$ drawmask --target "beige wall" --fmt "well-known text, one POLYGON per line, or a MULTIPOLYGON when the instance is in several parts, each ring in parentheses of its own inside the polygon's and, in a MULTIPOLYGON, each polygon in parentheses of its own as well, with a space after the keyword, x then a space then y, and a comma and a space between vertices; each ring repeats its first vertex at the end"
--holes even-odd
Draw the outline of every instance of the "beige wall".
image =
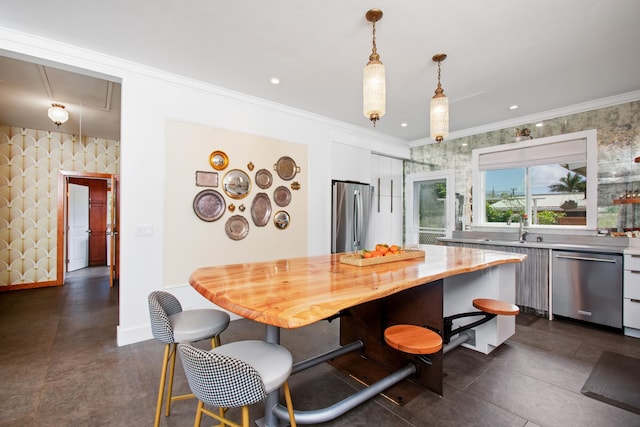
POLYGON ((0 126, 0 286, 20 285, 55 281, 57 272, 57 183, 59 170, 119 174, 119 141, 88 137, 79 138, 75 135, 5 126, 0 126))
POLYGON ((309 165, 308 146, 237 132, 168 120, 166 132, 165 220, 163 230, 165 236, 164 287, 187 282, 190 274, 198 267, 245 262, 249 260, 258 261, 307 255, 308 247, 309 165), (201 221, 193 211, 193 198, 205 188, 196 186, 195 179, 196 171, 217 172, 209 163, 210 153, 220 150, 228 156, 229 164, 224 170, 218 171, 219 186, 210 188, 223 195, 227 208, 220 219, 211 222, 201 221), (221 185, 225 175, 231 169, 240 169, 249 175, 252 185, 246 198, 234 199, 226 195, 221 185), (270 199, 272 210, 269 221, 265 226, 257 227, 251 217, 252 202, 258 193, 265 193, 270 199), (243 240, 233 240, 226 235, 225 224, 235 214, 243 217, 249 222, 249 233, 243 240), (274 165, 281 156, 290 156, 301 169, 292 180, 282 180, 274 169, 274 165), (279 186, 285 186, 291 190, 291 203, 285 207, 276 206, 272 192, 279 186), (261 169, 266 169, 271 172, 273 179, 272 185, 264 190, 255 185, 255 173, 261 169), (285 230, 277 229, 273 223, 273 215, 280 210, 285 210, 291 217, 290 225, 285 230), (290 189, 293 182, 300 183, 300 190, 290 189), (228 208, 233 203, 235 209, 232 213, 228 208), (247 165, 251 162, 254 167, 252 172, 247 165))

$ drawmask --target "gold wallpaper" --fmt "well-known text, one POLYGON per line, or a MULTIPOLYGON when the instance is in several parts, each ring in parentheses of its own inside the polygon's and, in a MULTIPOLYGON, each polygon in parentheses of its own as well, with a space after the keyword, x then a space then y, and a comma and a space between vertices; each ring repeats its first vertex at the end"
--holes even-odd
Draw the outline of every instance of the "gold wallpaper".
POLYGON ((120 141, 53 132, 34 130, 0 125, 0 286, 56 281, 57 243, 57 183, 59 170, 119 174, 120 141))

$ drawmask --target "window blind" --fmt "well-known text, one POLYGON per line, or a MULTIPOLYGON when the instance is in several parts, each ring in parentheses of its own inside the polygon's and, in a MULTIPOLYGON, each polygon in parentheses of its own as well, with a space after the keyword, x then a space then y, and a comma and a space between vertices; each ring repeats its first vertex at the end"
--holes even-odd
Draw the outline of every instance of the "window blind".
POLYGON ((586 162, 587 158, 587 143, 586 138, 574 140, 526 146, 520 146, 517 148, 509 148, 497 151, 480 154, 478 158, 479 170, 509 169, 548 164, 558 164, 579 163, 586 162))

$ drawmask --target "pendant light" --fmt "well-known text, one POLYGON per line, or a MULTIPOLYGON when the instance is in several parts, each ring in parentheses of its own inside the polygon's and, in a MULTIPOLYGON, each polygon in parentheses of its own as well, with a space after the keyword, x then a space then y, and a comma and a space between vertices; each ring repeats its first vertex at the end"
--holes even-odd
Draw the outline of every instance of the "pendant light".
POLYGON ((377 51, 375 33, 376 35, 376 22, 382 18, 383 14, 381 10, 377 9, 371 9, 365 14, 366 19, 373 24, 372 52, 366 65, 363 71, 363 112, 364 116, 370 119, 375 127, 376 121, 385 115, 385 98, 386 94, 385 73, 385 68, 381 61, 377 51))
POLYGON ((449 135, 449 105, 448 100, 443 91, 440 80, 441 74, 441 62, 446 59, 447 55, 442 53, 433 56, 433 61, 438 63, 438 81, 434 96, 431 101, 430 110, 430 128, 431 136, 436 142, 440 142, 449 135))
POLYGON ((66 110, 64 105, 54 103, 48 110, 48 116, 58 127, 64 123, 68 120, 69 116, 68 112, 66 110))

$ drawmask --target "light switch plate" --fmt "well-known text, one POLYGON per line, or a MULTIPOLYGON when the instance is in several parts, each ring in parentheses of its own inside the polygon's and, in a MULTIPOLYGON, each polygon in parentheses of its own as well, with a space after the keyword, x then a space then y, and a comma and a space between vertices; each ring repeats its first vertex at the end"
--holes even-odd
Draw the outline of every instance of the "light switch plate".
POLYGON ((153 234, 153 226, 149 224, 141 224, 136 226, 136 236, 144 237, 147 236, 152 236, 153 234))

